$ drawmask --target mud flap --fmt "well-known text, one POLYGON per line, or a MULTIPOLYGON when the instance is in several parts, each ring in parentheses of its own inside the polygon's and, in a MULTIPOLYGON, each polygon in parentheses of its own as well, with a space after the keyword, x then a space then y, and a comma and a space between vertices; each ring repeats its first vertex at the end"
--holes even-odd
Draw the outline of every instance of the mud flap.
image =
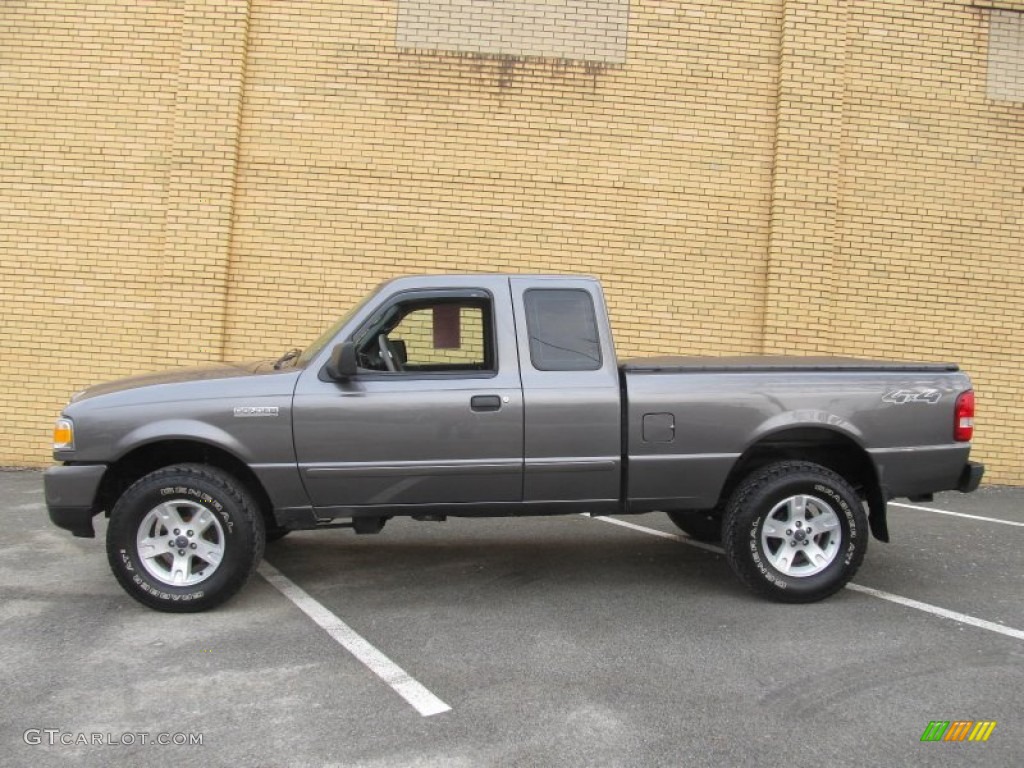
POLYGON ((869 488, 867 495, 867 501, 869 509, 869 527, 873 536, 878 540, 886 543, 890 541, 887 525, 887 498, 880 487, 869 488))

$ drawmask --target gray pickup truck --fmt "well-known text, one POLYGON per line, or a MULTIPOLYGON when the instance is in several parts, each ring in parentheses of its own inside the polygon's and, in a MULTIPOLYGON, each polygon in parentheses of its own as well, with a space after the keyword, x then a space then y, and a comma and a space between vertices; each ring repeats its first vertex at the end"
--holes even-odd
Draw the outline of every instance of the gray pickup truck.
POLYGON ((401 278, 384 283, 303 351, 294 350, 277 359, 144 375, 90 388, 74 396, 55 426, 54 465, 44 475, 51 521, 77 536, 93 537, 93 516, 107 513, 107 556, 116 578, 130 595, 155 610, 198 611, 220 604, 242 588, 262 557, 265 544, 294 530, 348 527, 361 534, 376 533, 395 515, 430 521, 467 517, 568 514, 619 515, 664 511, 686 534, 705 541, 721 541, 731 568, 754 591, 785 602, 811 602, 835 593, 854 575, 866 552, 868 532, 887 542, 886 501, 897 496, 923 500, 940 490, 974 491, 984 467, 968 460, 975 401, 969 378, 953 364, 877 362, 853 359, 768 357, 665 357, 617 361, 601 286, 595 279, 576 276, 445 275, 401 278))

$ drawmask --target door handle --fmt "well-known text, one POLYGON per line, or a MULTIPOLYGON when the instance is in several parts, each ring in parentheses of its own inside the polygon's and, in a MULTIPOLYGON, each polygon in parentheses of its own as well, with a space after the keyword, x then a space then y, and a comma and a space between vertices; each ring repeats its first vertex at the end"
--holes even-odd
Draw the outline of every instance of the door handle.
POLYGON ((496 395, 477 395, 472 397, 470 402, 472 410, 479 412, 496 411, 500 409, 501 405, 501 398, 496 395))

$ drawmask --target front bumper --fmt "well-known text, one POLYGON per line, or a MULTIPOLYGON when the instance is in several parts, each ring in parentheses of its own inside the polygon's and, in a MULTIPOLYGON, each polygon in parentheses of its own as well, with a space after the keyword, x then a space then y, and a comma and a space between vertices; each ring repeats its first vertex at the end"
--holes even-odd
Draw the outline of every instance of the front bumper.
POLYGON ((960 492, 967 493, 975 491, 979 486, 983 477, 985 468, 983 464, 969 461, 964 468, 959 479, 957 488, 960 492))
POLYGON ((98 512, 96 505, 97 490, 107 469, 107 465, 64 465, 49 468, 44 473, 44 484, 45 498, 50 518, 55 525, 69 531, 76 537, 94 538, 95 534, 91 518, 98 512))

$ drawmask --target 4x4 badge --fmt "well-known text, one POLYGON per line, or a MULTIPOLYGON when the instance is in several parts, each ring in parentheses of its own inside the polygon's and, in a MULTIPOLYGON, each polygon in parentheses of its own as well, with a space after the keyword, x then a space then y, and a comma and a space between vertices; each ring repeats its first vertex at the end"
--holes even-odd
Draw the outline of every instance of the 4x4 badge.
POLYGON ((898 404, 915 403, 925 403, 933 405, 940 401, 942 394, 939 390, 931 389, 924 390, 896 390, 888 393, 882 399, 883 402, 898 404))

